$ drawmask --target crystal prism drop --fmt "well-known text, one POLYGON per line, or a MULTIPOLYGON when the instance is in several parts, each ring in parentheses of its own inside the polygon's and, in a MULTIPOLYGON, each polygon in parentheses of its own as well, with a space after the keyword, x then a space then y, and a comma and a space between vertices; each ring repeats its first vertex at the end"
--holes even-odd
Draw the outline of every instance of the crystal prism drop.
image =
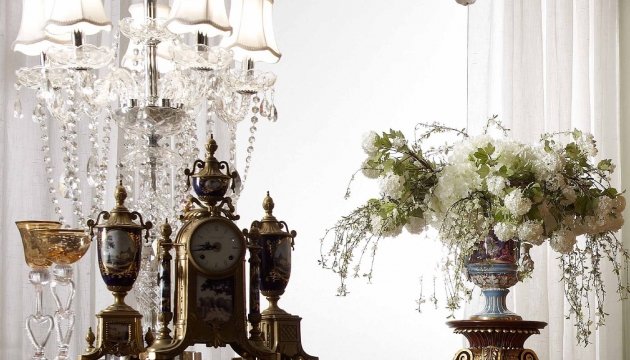
POLYGON ((98 163, 96 157, 92 155, 88 159, 86 168, 87 174, 87 181, 89 185, 89 186, 94 187, 97 185, 99 176, 99 168, 98 163))
POLYGON ((278 119, 278 115, 277 110, 275 106, 276 105, 272 105, 271 110, 270 108, 269 120, 273 122, 276 122, 278 119))
POLYGON ((14 117, 18 119, 22 119, 23 118, 22 107, 21 101, 19 97, 17 97, 14 104, 14 117))
POLYGON ((267 99, 265 99, 261 102, 260 107, 260 115, 264 117, 268 117, 270 113, 269 102, 267 99))

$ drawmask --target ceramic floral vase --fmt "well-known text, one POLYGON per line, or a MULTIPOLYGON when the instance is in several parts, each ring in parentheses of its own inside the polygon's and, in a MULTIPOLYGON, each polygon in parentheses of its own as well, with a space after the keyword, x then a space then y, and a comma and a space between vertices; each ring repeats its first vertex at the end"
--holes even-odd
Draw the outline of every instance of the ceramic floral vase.
POLYGON ((478 243, 466 266, 468 279, 480 288, 485 299, 485 305, 481 312, 471 316, 470 320, 523 320, 520 316, 507 309, 506 299, 510 287, 514 286, 518 281, 519 242, 515 240, 500 241, 491 230, 489 234, 483 241, 478 243))

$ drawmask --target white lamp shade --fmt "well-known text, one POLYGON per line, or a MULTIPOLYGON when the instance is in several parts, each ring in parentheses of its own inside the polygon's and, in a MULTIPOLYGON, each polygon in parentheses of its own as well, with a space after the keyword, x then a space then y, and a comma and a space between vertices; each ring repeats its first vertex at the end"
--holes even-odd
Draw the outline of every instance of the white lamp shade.
POLYGON ((75 31, 80 31, 85 35, 90 35, 95 34, 101 31, 110 31, 112 26, 110 21, 107 17, 101 0, 55 0, 51 16, 46 25, 46 31, 54 34, 71 33, 75 31))
MULTIPOLYGON (((138 70, 138 67, 137 63, 144 60, 142 53, 143 44, 138 44, 130 41, 124 56, 122 57, 121 66, 131 70, 138 70)), ((171 71, 174 69, 174 65, 169 47, 173 46, 172 41, 158 43, 157 49, 157 68, 159 72, 163 73, 171 71)), ((132 4, 129 8, 129 12, 134 20, 140 22, 146 22, 146 17, 143 3, 138 3, 136 4, 132 4)), ((157 4, 156 11, 156 19, 164 19, 168 16, 170 9, 167 5, 157 4)))
POLYGON ((38 55, 46 51, 51 45, 69 43, 70 39, 69 34, 61 35, 52 35, 44 31, 44 27, 49 17, 51 8, 46 6, 46 0, 23 0, 22 5, 22 15, 20 27, 18 34, 13 44, 13 50, 18 51, 30 56, 38 55))
POLYGON ((172 32, 178 34, 199 32, 204 34, 209 37, 220 35, 229 35, 232 30, 227 14, 224 0, 175 0, 167 23, 167 28, 172 32))
POLYGON ((261 61, 271 63, 275 63, 280 59, 281 55, 276 44, 273 29, 272 16, 273 4, 273 0, 232 0, 231 5, 230 18, 230 22, 233 28, 233 32, 231 36, 222 41, 221 46, 225 47, 229 47, 233 50, 235 58, 241 61, 248 58, 254 61, 261 61))

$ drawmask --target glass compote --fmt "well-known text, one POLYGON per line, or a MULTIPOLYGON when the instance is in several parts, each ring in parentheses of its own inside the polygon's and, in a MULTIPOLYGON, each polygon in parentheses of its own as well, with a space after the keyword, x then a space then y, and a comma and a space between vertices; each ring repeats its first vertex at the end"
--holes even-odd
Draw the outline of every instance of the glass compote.
POLYGON ((52 293, 57 306, 54 316, 58 345, 58 353, 55 359, 60 360, 68 359, 68 349, 73 330, 75 318, 75 312, 71 309, 73 300, 75 293, 75 285, 72 279, 73 275, 72 265, 83 257, 89 248, 91 240, 90 235, 83 230, 71 229, 43 229, 32 231, 44 243, 48 250, 46 254, 47 259, 55 264, 52 269, 53 279, 50 284, 52 293), (59 296, 59 288, 66 288, 67 298, 64 303, 59 296))
POLYGON ((29 282, 33 285, 35 292, 35 313, 28 316, 25 322, 25 329, 35 351, 34 355, 31 358, 35 360, 45 360, 44 349, 50 336, 54 324, 53 316, 42 314, 42 304, 43 286, 48 284, 50 280, 50 276, 48 268, 52 263, 46 256, 47 248, 47 244, 42 242, 40 237, 32 232, 36 229, 52 229, 61 227, 61 223, 52 221, 18 221, 16 224, 20 233, 24 250, 25 260, 30 269, 29 276, 29 282), (39 334, 38 338, 35 334, 39 334))

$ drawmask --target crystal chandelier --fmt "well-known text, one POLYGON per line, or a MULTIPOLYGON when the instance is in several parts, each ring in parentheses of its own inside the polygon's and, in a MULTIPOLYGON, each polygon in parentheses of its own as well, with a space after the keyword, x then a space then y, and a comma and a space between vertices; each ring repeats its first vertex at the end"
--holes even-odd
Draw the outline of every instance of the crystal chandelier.
POLYGON ((25 88, 36 92, 32 118, 40 127, 44 162, 51 199, 56 213, 62 223, 84 225, 86 216, 103 207, 106 184, 114 174, 123 178, 130 189, 131 203, 152 221, 160 222, 155 216, 169 214, 174 218, 186 200, 182 166, 198 156, 197 134, 226 131, 230 142, 228 158, 231 166, 236 167, 236 130, 239 123, 248 117, 250 130, 242 173, 245 181, 251 161, 258 123, 260 119, 277 120, 277 111, 273 101, 275 74, 254 69, 255 61, 276 63, 281 58, 273 36, 272 15, 273 0, 231 0, 229 19, 224 0, 172 0, 172 7, 149 0, 129 6, 130 16, 114 24, 107 17, 101 0, 23 0, 23 15, 14 50, 32 56, 40 55, 40 65, 17 70, 15 116, 23 118, 20 91, 25 88), (112 44, 96 46, 87 42, 87 37, 104 31, 112 31, 112 44), (120 46, 128 43, 124 52, 120 46))

